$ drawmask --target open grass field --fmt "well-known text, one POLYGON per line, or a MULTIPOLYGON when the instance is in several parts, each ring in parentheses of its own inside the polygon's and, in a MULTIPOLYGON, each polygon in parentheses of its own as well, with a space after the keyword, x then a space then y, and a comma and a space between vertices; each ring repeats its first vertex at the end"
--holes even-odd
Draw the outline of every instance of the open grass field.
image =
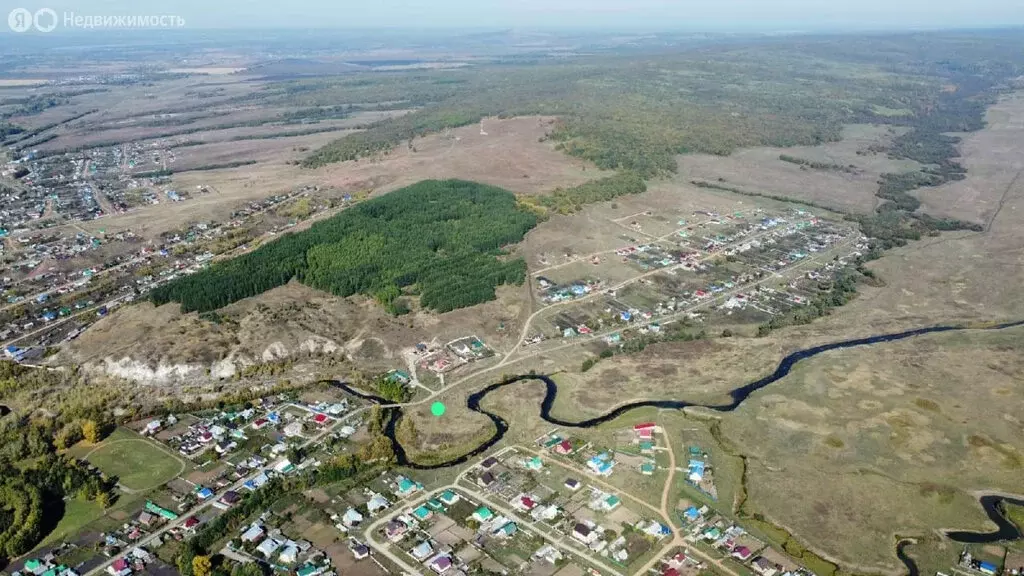
POLYGON ((587 372, 580 374, 578 366, 555 376, 560 392, 553 412, 560 417, 577 419, 601 415, 611 407, 643 399, 665 399, 686 400, 702 404, 729 403, 728 392, 742 384, 756 379, 773 370, 779 354, 779 344, 763 339, 714 340, 662 343, 650 346, 642 352, 600 362, 587 372))
POLYGON ((722 430, 729 441, 748 457, 748 511, 762 513, 815 548, 847 565, 895 573, 900 565, 894 556, 893 540, 879 535, 932 537, 935 528, 986 529, 988 523, 972 491, 982 489, 1017 491, 1024 464, 1024 437, 1021 432, 1024 329, 996 333, 976 332, 923 337, 898 343, 828 353, 799 364, 791 375, 761 392, 723 420, 722 430))
MULTIPOLYGON (((922 202, 923 210, 938 217, 953 217, 987 224, 997 213, 1002 214, 1001 207, 1011 211, 1015 209, 1013 204, 1004 204, 1004 200, 1016 199, 1024 188, 1024 178, 1020 177, 1024 169, 1024 159, 1021 140, 1024 133, 1024 96, 1019 92, 1005 97, 988 111, 986 118, 988 125, 986 129, 965 136, 960 148, 961 161, 968 170, 968 179, 935 188, 918 190, 915 194, 922 202)), ((1009 217, 1021 218, 1019 213, 1009 217)))
POLYGON ((166 449, 134 433, 124 429, 119 429, 99 444, 91 448, 85 457, 87 461, 96 466, 107 476, 117 478, 120 485, 132 492, 149 490, 157 487, 178 476, 187 469, 186 463, 173 455, 166 449))
POLYGON ((702 180, 742 190, 746 192, 799 199, 854 213, 870 213, 877 204, 876 192, 880 175, 887 172, 905 172, 918 169, 922 166, 913 161, 889 159, 884 153, 870 152, 872 147, 887 146, 893 138, 906 130, 901 128, 872 125, 848 125, 843 129, 842 140, 824 145, 786 148, 752 148, 738 151, 728 156, 700 155, 686 155, 678 158, 681 174, 689 180, 702 180), (781 155, 811 162, 832 165, 832 169, 816 169, 781 160, 781 155))
POLYGON ((90 523, 103 514, 103 507, 94 501, 89 501, 79 498, 73 498, 65 501, 64 514, 60 521, 51 533, 41 542, 40 546, 61 542, 70 536, 78 533, 90 523))

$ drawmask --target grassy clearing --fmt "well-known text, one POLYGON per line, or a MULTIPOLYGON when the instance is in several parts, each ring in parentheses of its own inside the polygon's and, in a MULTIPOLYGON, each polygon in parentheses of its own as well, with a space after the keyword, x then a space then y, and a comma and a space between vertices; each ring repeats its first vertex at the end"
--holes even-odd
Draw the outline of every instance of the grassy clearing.
POLYGON ((77 498, 65 501, 64 515, 53 531, 44 539, 40 542, 40 546, 44 546, 59 542, 80 531, 87 525, 103 515, 103 507, 96 502, 77 498))
POLYGON ((984 486, 1011 491, 1019 484, 1021 458, 1018 429, 1006 418, 1024 409, 1020 397, 1022 330, 1015 329, 1003 332, 976 332, 925 336, 909 341, 829 353, 800 363, 788 377, 754 396, 733 414, 726 415, 720 428, 734 449, 747 456, 747 514, 758 514, 792 534, 785 547, 798 545, 834 558, 858 571, 895 570, 901 566, 894 552, 893 534, 924 535, 937 528, 984 529, 986 520, 970 491, 984 486))
POLYGON ((155 488, 178 476, 185 467, 183 462, 152 442, 128 430, 120 428, 101 443, 90 450, 86 458, 92 464, 96 466, 107 476, 117 478, 119 483, 129 490, 140 491, 155 488))

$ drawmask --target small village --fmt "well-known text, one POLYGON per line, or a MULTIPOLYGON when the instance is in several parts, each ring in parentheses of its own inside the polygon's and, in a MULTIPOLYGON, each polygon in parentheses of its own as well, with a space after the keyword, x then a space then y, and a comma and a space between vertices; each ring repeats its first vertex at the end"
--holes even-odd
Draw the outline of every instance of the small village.
POLYGON ((261 239, 272 237, 316 215, 352 202, 352 195, 345 194, 336 201, 319 198, 319 187, 308 186, 248 203, 234 210, 226 222, 199 221, 148 239, 128 229, 108 233, 102 226, 104 216, 125 213, 144 205, 165 202, 184 202, 212 191, 204 184, 191 191, 171 188, 169 176, 159 173, 140 177, 131 171, 150 162, 173 162, 173 154, 156 152, 153 160, 136 143, 52 156, 32 152, 7 164, 4 173, 16 178, 16 187, 0 189, 5 204, 0 211, 0 257, 4 261, 5 275, 0 281, 0 342, 8 359, 30 363, 39 359, 45 348, 77 337, 89 325, 119 306, 145 296, 153 288, 206 267, 216 258, 237 254, 253 248, 261 239), (292 210, 298 200, 312 198, 307 208, 292 210), (88 222, 89 231, 78 224, 88 222), (273 218, 280 210, 285 217, 273 218))
MULTIPOLYGON (((724 215, 713 212, 694 213, 694 220, 681 219, 672 226, 663 222, 654 234, 672 230, 660 236, 648 235, 648 241, 587 259, 571 257, 567 263, 547 266, 534 279, 540 300, 551 310, 538 325, 536 341, 549 338, 569 338, 601 335, 616 344, 621 336, 613 331, 635 327, 643 333, 660 331, 663 324, 682 318, 691 321, 720 324, 762 323, 804 307, 821 294, 830 291, 837 276, 868 249, 868 242, 849 226, 819 218, 801 209, 774 215, 759 209, 747 214, 740 212, 724 215)), ((639 232, 643 227, 635 221, 628 225, 631 232, 639 232)), ((624 236, 623 240, 636 241, 636 236, 624 236)))

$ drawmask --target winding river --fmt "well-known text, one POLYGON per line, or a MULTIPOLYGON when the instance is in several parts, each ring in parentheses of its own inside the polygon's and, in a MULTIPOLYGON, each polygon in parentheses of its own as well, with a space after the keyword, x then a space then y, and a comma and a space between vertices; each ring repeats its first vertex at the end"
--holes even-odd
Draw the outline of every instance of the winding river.
MULTIPOLYGON (((482 408, 481 403, 492 392, 519 382, 534 380, 544 383, 546 390, 540 405, 540 416, 544 421, 560 427, 575 428, 590 428, 611 421, 634 409, 649 407, 668 409, 682 409, 690 407, 699 407, 720 412, 730 412, 736 409, 755 392, 787 376, 799 361, 830 351, 898 341, 928 334, 969 330, 1003 330, 1024 325, 1024 320, 978 328, 963 326, 936 326, 836 342, 799 350, 784 357, 770 375, 732 390, 729 394, 730 402, 718 405, 697 404, 679 400, 655 400, 634 402, 620 406, 603 415, 579 421, 566 421, 551 414, 558 392, 558 386, 546 375, 522 375, 493 384, 469 396, 467 402, 468 408, 489 418, 496 427, 493 435, 469 452, 444 462, 426 465, 411 461, 396 436, 396 428, 402 414, 402 409, 379 397, 359 391, 340 381, 327 381, 358 397, 386 406, 386 421, 384 433, 392 442, 398 465, 412 469, 431 470, 460 465, 486 452, 503 438, 509 429, 509 424, 500 416, 482 408)), ((986 496, 979 499, 989 517, 999 527, 996 532, 986 533, 955 531, 945 533, 951 540, 964 543, 988 543, 1022 538, 1020 530, 1006 519, 998 504, 1003 501, 1024 506, 1024 501, 996 496, 986 496)), ((917 567, 903 550, 910 541, 902 541, 897 546, 897 554, 913 576, 917 576, 917 567)))

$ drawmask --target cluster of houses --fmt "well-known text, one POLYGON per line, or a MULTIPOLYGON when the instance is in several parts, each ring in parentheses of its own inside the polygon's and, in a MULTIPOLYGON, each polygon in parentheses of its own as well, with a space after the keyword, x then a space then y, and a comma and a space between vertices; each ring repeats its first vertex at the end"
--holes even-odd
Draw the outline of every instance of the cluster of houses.
MULTIPOLYGON (((204 418, 188 426, 186 430, 168 438, 166 442, 184 456, 194 458, 213 448, 218 455, 224 455, 237 448, 239 442, 247 439, 244 430, 246 423, 255 417, 256 413, 255 409, 249 408, 240 412, 222 413, 212 417, 204 418)), ((157 434, 164 425, 164 421, 154 420, 146 425, 146 434, 157 434)), ((167 425, 172 425, 168 420, 167 425)))
MULTIPOLYGON (((387 523, 382 532, 389 542, 406 550, 409 555, 435 574, 465 575, 470 569, 456 553, 454 546, 439 541, 430 536, 428 529, 435 519, 435 515, 447 513, 451 507, 462 501, 464 497, 452 490, 446 490, 436 497, 397 516, 387 523)), ((469 518, 457 520, 468 521, 476 533, 471 545, 482 546, 486 537, 504 540, 513 539, 520 529, 516 520, 491 510, 487 505, 477 505, 469 518)))
POLYGON ((580 281, 574 282, 564 285, 559 285, 542 276, 535 279, 540 289, 542 301, 548 304, 563 302, 587 296, 593 292, 600 290, 602 283, 599 281, 580 281))
MULTIPOLYGON (((246 223, 252 217, 277 205, 318 189, 315 185, 252 202, 232 214, 232 219, 225 223, 192 223, 183 231, 169 234, 130 253, 120 249, 97 265, 91 262, 79 269, 47 267, 47 262, 80 258, 115 242, 142 243, 142 239, 130 231, 95 235, 56 229, 61 222, 90 220, 106 216, 103 204, 116 213, 123 213, 140 204, 159 203, 164 198, 170 201, 181 201, 195 194, 209 193, 209 188, 201 185, 192 191, 170 189, 165 176, 126 178, 121 175, 123 146, 103 147, 69 156, 44 156, 35 151, 6 165, 2 171, 19 179, 20 186, 0 188, 0 222, 0 256, 13 261, 8 268, 26 274, 26 278, 1 282, 0 289, 8 295, 9 304, 24 302, 26 307, 18 320, 0 329, 0 342, 12 339, 49 322, 70 315, 73 310, 93 305, 93 301, 75 301, 68 295, 91 288, 90 298, 99 302, 114 298, 117 294, 133 296, 145 292, 180 275, 193 273, 204 268, 213 257, 213 253, 175 255, 175 247, 214 241, 246 223), (90 281, 94 275, 103 273, 118 266, 117 274, 109 274, 100 294, 90 281), (159 269, 153 274, 139 277, 134 273, 160 262, 159 269), (50 308, 36 297, 60 299, 60 303, 50 308), (99 191, 92 181, 99 178, 103 189, 99 191)), ((130 165, 140 159, 133 143, 123 161, 130 165)), ((163 152, 160 161, 173 161, 173 153, 163 152)), ((72 331, 75 338, 81 331, 80 325, 72 331)), ((38 337, 41 344, 50 329, 38 337)), ((317 205, 318 212, 329 206, 317 205)), ((105 302, 108 307, 119 300, 105 302)))
POLYGON ((682 512, 682 519, 687 523, 688 533, 685 539, 692 542, 700 541, 717 549, 739 562, 746 564, 755 573, 761 576, 798 576, 797 572, 790 571, 768 558, 766 553, 770 550, 764 543, 751 536, 741 527, 718 516, 706 506, 699 507, 690 506, 682 512))
POLYGON ((106 569, 107 573, 111 576, 129 576, 134 573, 144 573, 147 565, 153 563, 154 559, 152 555, 144 549, 139 547, 135 547, 125 554, 115 559, 106 569))
MULTIPOLYGON (((435 348, 423 343, 416 344, 416 354, 420 368, 439 374, 445 373, 467 364, 493 355, 493 351, 480 339, 474 335, 455 339, 440 347, 435 348)), ((405 375, 408 383, 408 375, 405 375)))
POLYGON ((705 566, 703 562, 689 554, 685 550, 673 553, 667 558, 662 559, 661 576, 682 576, 683 573, 699 573, 705 566))
MULTIPOLYGON (((186 430, 167 438, 166 442, 186 457, 195 458, 211 449, 219 456, 227 455, 237 449, 240 443, 248 439, 247 433, 279 433, 283 439, 292 438, 303 439, 309 431, 321 431, 334 424, 338 416, 350 409, 346 400, 332 403, 322 402, 310 405, 287 401, 280 397, 279 402, 265 398, 259 409, 250 407, 240 411, 224 412, 200 420, 189 425, 186 430)), ((172 416, 164 420, 154 420, 147 424, 144 433, 154 435, 165 427, 173 426, 176 422, 172 416)), ((288 446, 282 442, 279 446, 275 445, 271 451, 275 456, 287 450, 288 446)), ((356 432, 352 428, 348 434, 356 432)))
POLYGON ((286 570, 293 570, 301 576, 314 576, 331 572, 330 560, 326 554, 305 540, 294 540, 283 533, 280 529, 266 524, 266 513, 258 519, 243 529, 238 537, 229 544, 234 551, 268 563, 286 570))
POLYGON ((56 557, 52 553, 40 558, 31 558, 26 560, 22 568, 11 573, 12 576, 80 576, 74 569, 65 565, 57 563, 56 557))

